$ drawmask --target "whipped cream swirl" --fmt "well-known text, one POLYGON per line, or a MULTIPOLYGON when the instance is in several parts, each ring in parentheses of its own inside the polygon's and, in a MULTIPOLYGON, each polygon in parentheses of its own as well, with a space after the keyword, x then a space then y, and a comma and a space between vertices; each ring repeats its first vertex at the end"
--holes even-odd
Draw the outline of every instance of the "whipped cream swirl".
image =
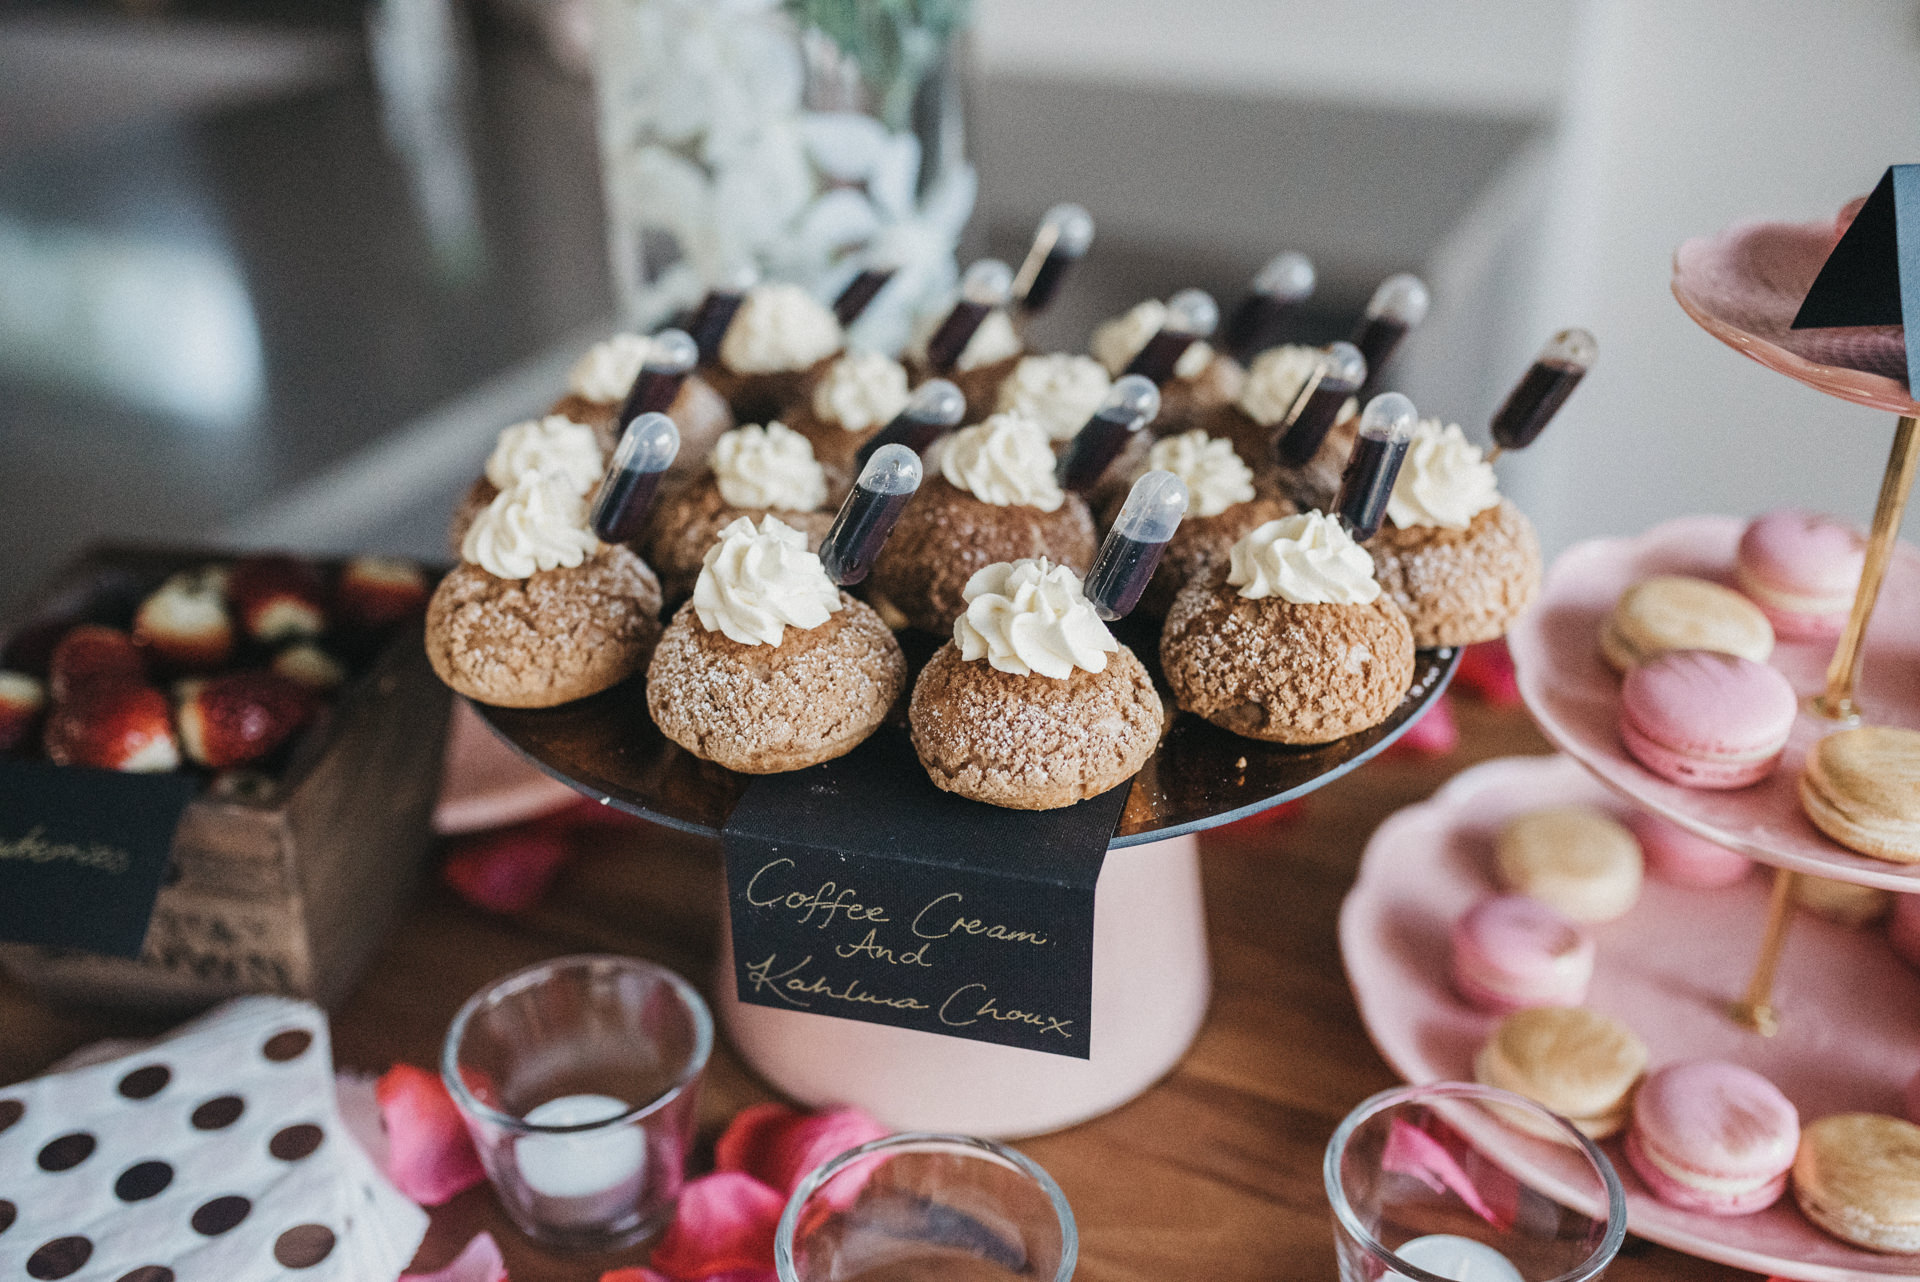
POLYGON ((1438 419, 1421 419, 1418 424, 1387 506, 1387 516, 1396 527, 1433 526, 1450 529, 1466 529, 1478 513, 1495 506, 1500 502, 1496 473, 1479 448, 1470 443, 1457 423, 1443 426, 1438 419))
POLYGON ((550 415, 516 424, 502 431, 484 466, 485 478, 499 490, 510 489, 522 476, 540 471, 561 478, 583 494, 590 492, 599 482, 605 463, 594 429, 559 415, 550 415))
POLYGON ((1324 358, 1320 349, 1301 345, 1287 344, 1264 351, 1253 362, 1237 402, 1240 409, 1262 427, 1273 427, 1283 420, 1309 379, 1313 377, 1324 358))
MULTIPOLYGON (((1117 378, 1146 345, 1163 327, 1167 314, 1166 304, 1158 299, 1146 299, 1121 316, 1110 319, 1096 328, 1089 343, 1089 351, 1117 378)), ((1205 341, 1195 341, 1183 353, 1175 365, 1174 375, 1183 380, 1192 380, 1201 374, 1213 358, 1213 349, 1205 341)))
POLYGON ((1240 458, 1228 440, 1208 436, 1204 430, 1195 429, 1184 433, 1159 439, 1149 451, 1145 470, 1161 469, 1172 472, 1186 484, 1189 496, 1188 515, 1196 517, 1213 517, 1240 503, 1252 500, 1255 496, 1252 471, 1240 458))
POLYGON ((825 472, 816 459, 810 441, 776 420, 763 426, 748 425, 725 432, 715 442, 709 460, 721 496, 729 506, 811 513, 825 504, 828 490, 825 472))
POLYGON ((569 370, 569 391, 591 402, 617 405, 624 401, 651 351, 651 341, 643 336, 623 331, 593 345, 569 370))
POLYGON ((1231 549, 1228 584, 1238 588, 1240 597, 1255 600, 1273 597, 1295 604, 1368 604, 1379 597, 1381 590, 1374 577, 1372 557, 1333 519, 1318 510, 1264 523, 1239 540, 1231 549))
POLYGON ((589 527, 588 499, 563 476, 536 472, 520 477, 499 495, 476 517, 461 541, 462 560, 477 564, 498 579, 524 580, 537 572, 576 567, 600 550, 601 544, 589 527))
POLYGON ((1065 496, 1055 476, 1056 461, 1043 427, 1019 411, 1004 411, 946 438, 939 453, 941 474, 951 485, 995 506, 1026 505, 1049 513, 1060 508, 1065 496))
POLYGON ((815 388, 811 403, 814 414, 824 422, 835 423, 849 432, 864 432, 887 424, 907 407, 910 396, 907 372, 900 363, 880 353, 855 348, 833 363, 815 388))
POLYGON ((756 529, 750 518, 740 517, 725 527, 705 556, 691 597, 696 617, 704 630, 721 633, 739 644, 779 646, 788 626, 811 631, 844 607, 838 588, 827 575, 817 554, 807 550, 806 536, 769 514, 756 529))
POLYGON ((999 387, 997 409, 1021 411, 1039 423, 1054 442, 1071 439, 1098 410, 1112 386, 1104 366, 1090 357, 1066 353, 1023 357, 999 387))
POLYGON ((954 640, 966 662, 984 658, 993 669, 1017 675, 1067 679, 1076 667, 1094 674, 1104 670, 1108 656, 1120 647, 1085 596, 1082 581, 1069 567, 1040 558, 994 563, 973 574, 962 591, 967 607, 954 624, 954 640))
POLYGON ((841 327, 831 311, 799 286, 788 284, 767 284, 749 289, 725 334, 720 347, 720 359, 728 369, 741 374, 772 373, 803 370, 838 351, 844 342, 841 327))

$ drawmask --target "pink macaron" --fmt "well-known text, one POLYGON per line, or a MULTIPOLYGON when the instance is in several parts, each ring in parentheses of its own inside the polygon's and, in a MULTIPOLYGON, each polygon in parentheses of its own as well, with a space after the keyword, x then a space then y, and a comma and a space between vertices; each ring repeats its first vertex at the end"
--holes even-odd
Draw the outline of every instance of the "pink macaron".
POLYGON ((1578 1006, 1583 1002, 1594 971, 1595 946, 1591 936, 1559 911, 1537 900, 1511 894, 1482 901, 1456 922, 1451 933, 1452 978, 1459 995, 1478 1008, 1502 1014, 1537 1006, 1578 1006))
POLYGON ((1646 1077, 1636 1096, 1625 1151, 1632 1167, 1656 1198, 1680 1209, 1729 1216, 1752 1214, 1772 1204, 1783 1194, 1800 1139, 1800 1121, 1795 1107, 1768 1079, 1748 1069, 1722 1061, 1692 1061, 1665 1066, 1646 1077))
POLYGON ((1770 775, 1787 741, 1797 709, 1797 699, 1787 678, 1767 665, 1736 656, 1701 650, 1672 651, 1630 672, 1622 685, 1618 728, 1627 751, 1651 772, 1687 787, 1729 790, 1750 785, 1770 775))
POLYGON ((1765 514, 1749 524, 1739 543, 1735 577, 1739 590, 1763 610, 1779 639, 1794 641, 1833 640, 1841 634, 1849 617, 1865 560, 1865 539, 1857 530, 1832 518, 1794 509, 1783 509, 1765 514))
POLYGON ((1895 954, 1914 967, 1920 968, 1920 894, 1897 894, 1887 929, 1888 941, 1895 954))
POLYGON ((1668 884, 1693 889, 1718 889, 1735 884, 1746 877, 1753 865, 1747 857, 1650 812, 1640 811, 1629 816, 1629 825, 1642 848, 1646 873, 1655 879, 1668 884))

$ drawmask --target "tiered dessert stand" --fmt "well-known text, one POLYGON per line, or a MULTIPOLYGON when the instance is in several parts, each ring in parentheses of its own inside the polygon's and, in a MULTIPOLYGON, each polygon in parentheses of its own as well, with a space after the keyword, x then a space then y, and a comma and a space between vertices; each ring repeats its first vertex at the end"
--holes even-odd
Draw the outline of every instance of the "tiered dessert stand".
MULTIPOLYGON (((1196 834, 1306 794, 1368 761, 1406 730, 1442 693, 1459 661, 1457 650, 1417 651, 1412 690, 1382 725, 1317 748, 1296 748, 1244 740, 1195 717, 1180 714, 1132 785, 1096 889, 1091 1055, 1081 1060, 902 1029, 740 1003, 736 995, 730 932, 726 928, 712 992, 721 1022, 740 1053, 771 1084, 804 1104, 856 1103, 892 1126, 1013 1138, 1058 1129, 1115 1108, 1143 1091, 1177 1064, 1199 1030, 1211 991, 1196 834)), ((536 766, 597 801, 674 828, 717 838, 748 778, 695 758, 665 738, 648 716, 643 681, 637 678, 593 697, 552 709, 475 708, 497 733, 536 766)), ((1154 634, 1128 619, 1115 629, 1151 667, 1157 652, 1154 634)), ((903 727, 889 724, 876 733, 896 737, 898 751, 912 752, 903 727)), ((925 659, 930 647, 908 644, 910 659, 925 659)))
MULTIPOLYGON (((1656 1063, 1711 1057, 1743 1063, 1777 1082, 1809 1119, 1843 1110, 1901 1114, 1903 1086, 1920 1066, 1920 976, 1894 956, 1881 934, 1808 918, 1784 958, 1795 876, 1806 874, 1920 894, 1920 868, 1860 856, 1827 838, 1802 815, 1796 785, 1808 749, 1821 737, 1860 722, 1920 728, 1920 553, 1896 540, 1920 452, 1920 408, 1905 388, 1900 328, 1791 331, 1791 319, 1838 236, 1825 225, 1749 224, 1680 247, 1672 288, 1688 315, 1739 351, 1818 390, 1901 416, 1851 620, 1839 643, 1779 643, 1771 659, 1804 699, 1779 769, 1760 785, 1726 792, 1681 788, 1646 771, 1622 748, 1616 728, 1620 678, 1598 656, 1599 631, 1623 589, 1649 575, 1670 572, 1729 582, 1743 520, 1699 516, 1665 523, 1636 538, 1589 541, 1571 548, 1550 568, 1539 600, 1509 636, 1523 700, 1543 731, 1567 756, 1490 762, 1460 776, 1428 802, 1401 812, 1376 832, 1341 918, 1342 949, 1363 1019, 1384 1056, 1410 1081, 1465 1077, 1496 1019, 1455 997, 1446 981, 1447 927, 1474 902, 1496 890, 1490 871, 1494 835, 1512 815, 1559 803, 1651 811, 1776 870, 1769 890, 1754 879, 1714 892, 1649 883, 1633 912, 1598 929, 1599 960, 1588 1004, 1620 1017, 1648 1043, 1656 1063), (1742 989, 1756 924, 1765 921, 1758 962, 1742 989)), ((1915 1273, 1914 1259, 1855 1249, 1814 1229, 1787 1199, 1752 1217, 1722 1218, 1679 1211, 1652 1198, 1612 1147, 1628 1188, 1630 1231, 1681 1250, 1759 1272, 1826 1282, 1915 1273)), ((1477 1137, 1494 1157, 1552 1184, 1567 1155, 1502 1126, 1477 1137)), ((1559 1183, 1570 1206, 1580 1202, 1570 1167, 1559 1183)))

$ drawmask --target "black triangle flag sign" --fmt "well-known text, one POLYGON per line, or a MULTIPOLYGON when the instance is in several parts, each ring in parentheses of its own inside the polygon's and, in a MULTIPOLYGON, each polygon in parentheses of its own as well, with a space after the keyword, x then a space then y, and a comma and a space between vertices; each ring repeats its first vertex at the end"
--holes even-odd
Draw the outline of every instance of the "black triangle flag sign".
MULTIPOLYGON (((1822 267, 1792 322, 1793 329, 1902 324, 1909 313, 1920 321, 1920 165, 1895 165, 1888 169, 1822 267)), ((1920 366, 1920 324, 1905 326, 1909 392, 1920 366)))

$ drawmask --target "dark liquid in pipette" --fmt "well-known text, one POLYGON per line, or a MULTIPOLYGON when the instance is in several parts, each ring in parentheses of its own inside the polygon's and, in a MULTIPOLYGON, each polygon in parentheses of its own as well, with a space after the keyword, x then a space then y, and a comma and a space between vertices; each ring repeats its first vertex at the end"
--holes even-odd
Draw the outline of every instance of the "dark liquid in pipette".
POLYGON ((716 291, 708 294, 694 310, 684 327, 697 345, 700 365, 709 367, 717 361, 720 345, 729 326, 743 299, 743 294, 716 291))
POLYGON ((1244 361, 1278 343, 1282 324, 1290 306, 1268 294, 1254 292, 1242 299, 1227 322, 1221 344, 1233 356, 1244 361))
POLYGON ((946 372, 953 367, 990 309, 986 305, 964 301, 957 303, 930 338, 927 345, 927 363, 935 372, 946 372))
POLYGON ((833 307, 834 314, 842 326, 851 325, 864 311, 878 293, 891 279, 893 272, 889 270, 876 270, 868 269, 861 272, 848 284, 836 300, 833 307))
POLYGON ((901 444, 922 456, 932 443, 949 429, 938 422, 929 422, 904 412, 895 418, 887 427, 863 444, 856 453, 857 462, 863 467, 877 450, 888 444, 901 444))
POLYGON ((1170 380, 1180 359, 1195 340, 1194 335, 1163 329, 1150 339, 1124 370, 1123 374, 1136 374, 1146 377, 1158 386, 1170 380))
POLYGON ((1056 295, 1067 270, 1077 260, 1055 250, 1047 254, 1037 270, 1021 306, 1022 311, 1028 314, 1037 314, 1049 306, 1056 295))
POLYGON ((653 412, 665 413, 676 399, 685 379, 686 374, 648 369, 643 367, 632 386, 616 421, 623 425, 630 425, 634 419, 643 414, 653 412))
POLYGON ((1319 450, 1343 405, 1354 396, 1356 389, 1348 386, 1323 382, 1308 395, 1306 403, 1292 425, 1275 441, 1275 456, 1282 466, 1299 467, 1311 460, 1319 450))
POLYGON ((1106 619, 1123 617, 1135 607, 1157 568, 1167 544, 1141 542, 1117 534, 1109 536, 1108 546, 1114 547, 1114 554, 1097 564, 1085 584, 1086 595, 1106 619))
POLYGON ((1402 461, 1410 442, 1362 435, 1356 441, 1335 506, 1336 511, 1356 540, 1370 538, 1380 527, 1402 461))
POLYGON ((1370 389, 1378 385, 1379 379, 1392 355, 1409 331, 1409 326, 1404 322, 1383 316, 1365 320, 1351 340, 1365 359, 1368 375, 1365 387, 1370 389))
POLYGON ((820 553, 823 565, 829 577, 842 586, 851 586, 865 579, 912 492, 887 495, 857 485, 823 541, 820 553))
POLYGON ((634 541, 642 535, 665 472, 643 472, 636 469, 626 469, 609 475, 592 513, 592 524, 596 535, 607 543, 624 543, 634 541))
POLYGON ((1116 457, 1125 449, 1132 434, 1132 416, 1123 411, 1117 414, 1101 413, 1095 415, 1072 440, 1060 467, 1060 483, 1065 489, 1084 493, 1095 486, 1116 457))
POLYGON ((1491 431, 1494 442, 1506 449, 1521 449, 1532 443, 1552 419, 1584 376, 1585 368, 1562 362, 1535 361, 1492 418, 1491 431))

